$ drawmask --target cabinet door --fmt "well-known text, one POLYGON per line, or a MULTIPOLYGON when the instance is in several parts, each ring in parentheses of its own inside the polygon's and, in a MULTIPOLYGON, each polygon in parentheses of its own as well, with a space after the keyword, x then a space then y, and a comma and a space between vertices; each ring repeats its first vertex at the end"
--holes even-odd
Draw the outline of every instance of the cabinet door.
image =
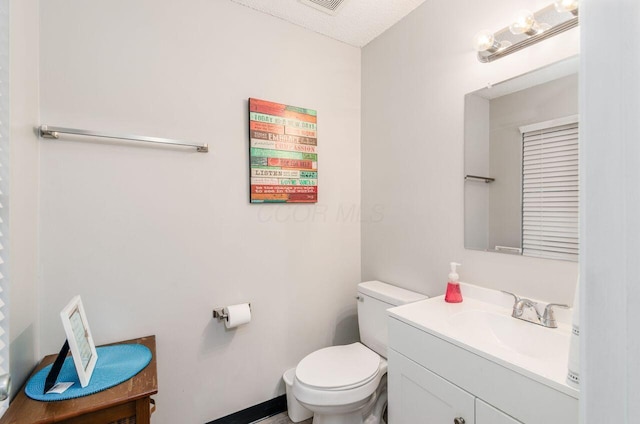
POLYGON ((462 420, 457 421, 466 424, 475 424, 474 415, 474 396, 468 393, 393 350, 389 348, 388 357, 388 411, 390 424, 454 424, 457 417, 462 420))
POLYGON ((476 398, 476 424, 522 424, 521 422, 515 419, 481 400, 476 398))

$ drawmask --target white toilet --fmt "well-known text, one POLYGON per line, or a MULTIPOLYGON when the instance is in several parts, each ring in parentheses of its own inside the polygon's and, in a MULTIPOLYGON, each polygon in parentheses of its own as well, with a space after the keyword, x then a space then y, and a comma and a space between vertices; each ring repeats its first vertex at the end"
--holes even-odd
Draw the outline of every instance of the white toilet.
POLYGON ((387 402, 386 382, 387 362, 387 315, 386 310, 392 307, 426 299, 424 295, 403 289, 378 281, 370 281, 358 284, 358 317, 361 342, 340 346, 324 348, 307 355, 297 366, 293 386, 293 395, 305 407, 314 413, 313 424, 383 424, 382 415, 387 402))

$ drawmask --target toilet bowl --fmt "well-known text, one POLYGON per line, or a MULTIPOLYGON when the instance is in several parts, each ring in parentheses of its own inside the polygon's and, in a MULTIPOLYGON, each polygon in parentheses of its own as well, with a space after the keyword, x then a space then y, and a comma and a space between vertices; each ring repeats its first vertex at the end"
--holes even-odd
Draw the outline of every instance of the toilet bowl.
POLYGON ((387 361, 359 342, 350 345, 329 347, 312 353, 303 359, 297 366, 293 389, 294 396, 303 406, 314 413, 314 424, 361 424, 369 417, 368 424, 377 424, 382 422, 371 417, 377 405, 380 412, 375 416, 380 417, 386 400, 386 381, 387 361), (380 384, 384 378, 385 384, 380 384))
POLYGON ((313 424, 384 424, 383 415, 387 401, 386 320, 386 309, 426 298, 426 296, 377 281, 370 281, 358 285, 358 313, 360 332, 362 341, 347 345, 327 347, 311 353, 298 364, 293 385, 293 394, 299 403, 314 413, 313 424))

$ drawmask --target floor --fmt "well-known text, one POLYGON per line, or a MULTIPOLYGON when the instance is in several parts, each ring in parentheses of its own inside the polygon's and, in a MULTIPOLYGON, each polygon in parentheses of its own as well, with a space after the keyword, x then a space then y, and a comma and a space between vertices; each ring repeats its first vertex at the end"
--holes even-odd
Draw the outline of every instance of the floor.
MULTIPOLYGON (((261 424, 291 424, 293 423, 289 418, 286 411, 282 413, 263 420, 258 422, 261 424)), ((297 424, 311 424, 312 422, 312 418, 307 420, 306 420, 299 423, 297 424)))

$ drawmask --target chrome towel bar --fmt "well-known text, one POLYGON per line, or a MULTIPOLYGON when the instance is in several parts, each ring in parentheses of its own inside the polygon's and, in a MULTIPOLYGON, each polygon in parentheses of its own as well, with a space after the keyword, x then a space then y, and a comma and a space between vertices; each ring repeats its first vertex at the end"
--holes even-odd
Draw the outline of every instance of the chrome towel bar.
POLYGON ((90 130, 56 127, 45 125, 39 126, 39 133, 42 138, 53 139, 58 139, 60 133, 65 134, 80 135, 94 137, 129 140, 133 141, 155 143, 170 145, 175 145, 191 147, 195 147, 198 152, 208 153, 208 144, 196 144, 182 141, 163 138, 134 135, 118 135, 90 130))
POLYGON ((478 176, 472 175, 466 175, 465 178, 465 180, 469 179, 480 180, 484 181, 486 183, 490 183, 495 181, 495 178, 478 176))

